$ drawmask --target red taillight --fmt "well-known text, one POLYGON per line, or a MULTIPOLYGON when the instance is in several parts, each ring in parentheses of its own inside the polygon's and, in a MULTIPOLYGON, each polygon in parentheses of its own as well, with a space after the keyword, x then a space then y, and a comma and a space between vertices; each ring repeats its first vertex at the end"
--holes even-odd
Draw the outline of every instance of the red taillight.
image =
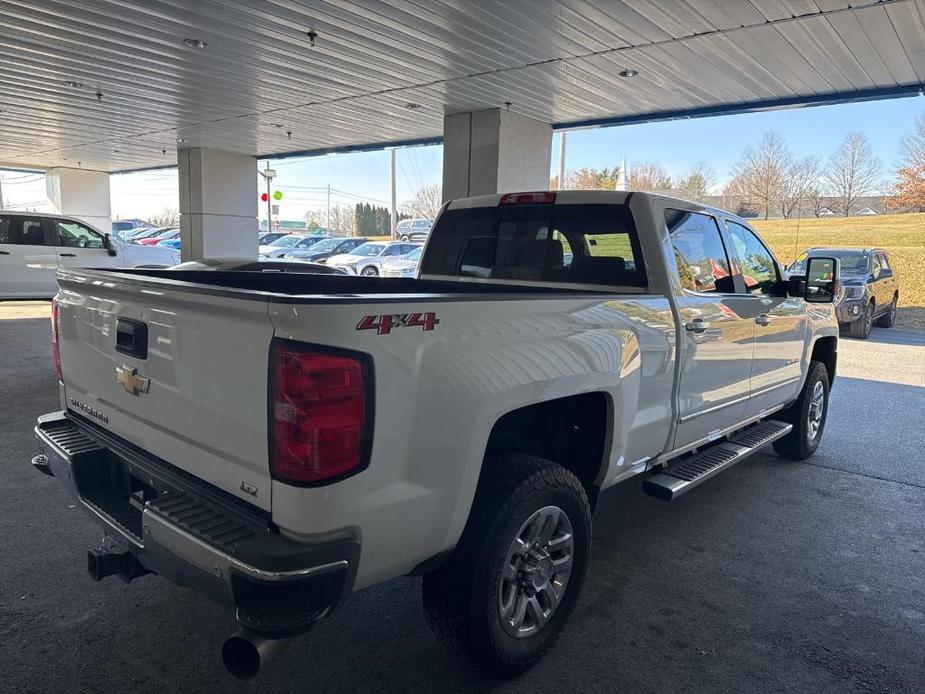
POLYGON ((367 464, 369 426, 367 384, 371 372, 365 360, 346 354, 321 352, 291 343, 274 342, 271 348, 270 471, 275 480, 297 485, 311 485, 343 477, 359 471, 367 464))
POLYGON ((53 351, 53 355, 55 371, 58 381, 63 381, 60 356, 58 328, 58 301, 55 297, 52 302, 51 331, 51 338, 53 351))
POLYGON ((551 204, 555 202, 556 198, 556 193, 551 191, 541 191, 539 192, 525 192, 504 194, 500 199, 499 205, 516 204, 551 204))

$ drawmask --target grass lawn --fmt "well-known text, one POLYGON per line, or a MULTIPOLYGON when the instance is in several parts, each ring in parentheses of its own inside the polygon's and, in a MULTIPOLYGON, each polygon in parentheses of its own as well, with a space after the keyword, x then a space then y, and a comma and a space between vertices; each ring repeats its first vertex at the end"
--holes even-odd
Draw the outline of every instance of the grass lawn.
POLYGON ((771 247, 778 259, 788 264, 802 251, 813 246, 834 247, 878 247, 889 251, 892 266, 899 281, 900 297, 896 328, 925 330, 925 213, 916 214, 884 215, 857 217, 835 217, 803 219, 748 220, 771 247))

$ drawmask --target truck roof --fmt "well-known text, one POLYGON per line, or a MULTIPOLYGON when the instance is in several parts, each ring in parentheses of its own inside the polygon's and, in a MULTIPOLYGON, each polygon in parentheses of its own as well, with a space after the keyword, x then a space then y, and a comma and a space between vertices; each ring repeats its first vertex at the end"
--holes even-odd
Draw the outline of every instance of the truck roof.
MULTIPOLYGON (((741 220, 740 217, 729 211, 692 201, 673 197, 661 194, 641 191, 579 190, 564 190, 562 191, 531 191, 524 194, 534 194, 553 193, 555 198, 552 204, 563 205, 588 204, 613 204, 620 205, 627 204, 631 197, 642 197, 652 199, 668 200, 683 204, 687 208, 721 215, 741 220)), ((456 199, 449 202, 447 209, 451 210, 472 208, 495 207, 499 205, 506 194, 492 194, 465 198, 456 199)), ((742 221, 747 225, 747 220, 742 221)))

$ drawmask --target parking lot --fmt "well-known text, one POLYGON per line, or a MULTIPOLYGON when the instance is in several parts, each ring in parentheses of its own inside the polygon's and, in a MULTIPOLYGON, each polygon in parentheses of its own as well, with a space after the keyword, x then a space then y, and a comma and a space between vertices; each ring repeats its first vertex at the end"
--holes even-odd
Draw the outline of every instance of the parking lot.
POLYGON ((0 427, 4 499, 0 504, 0 654, 5 692, 110 692, 303 691, 352 692, 457 691, 542 692, 586 691, 921 692, 925 666, 925 440, 925 334, 877 328, 868 342, 843 340, 826 435, 816 456, 805 463, 788 463, 770 453, 754 457, 670 505, 642 494, 635 480, 605 493, 596 513, 591 567, 580 605, 557 648, 523 678, 509 682, 487 681, 441 649, 428 632, 420 602, 419 579, 402 579, 356 594, 342 611, 309 636, 298 639, 251 685, 236 682, 225 673, 218 656, 222 640, 236 628, 232 616, 192 592, 151 576, 127 586, 114 577, 95 585, 86 574, 84 549, 100 539, 93 523, 71 503, 60 484, 35 472, 27 462, 36 450, 31 431, 36 415, 58 408, 44 305, 0 307, 9 318, 0 320, 4 357, 0 362, 0 427))

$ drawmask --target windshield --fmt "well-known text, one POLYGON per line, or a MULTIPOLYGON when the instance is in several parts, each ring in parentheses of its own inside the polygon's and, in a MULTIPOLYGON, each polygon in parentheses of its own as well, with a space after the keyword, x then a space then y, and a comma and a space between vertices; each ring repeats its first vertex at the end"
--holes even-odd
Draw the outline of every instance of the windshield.
POLYGON ((296 245, 301 238, 294 236, 290 235, 286 235, 279 238, 271 242, 269 245, 279 247, 291 247, 296 245))
POLYGON ((822 250, 811 254, 805 253, 800 255, 790 268, 790 273, 796 275, 805 274, 806 260, 810 257, 824 256, 837 258, 840 262, 842 275, 865 275, 870 271, 869 256, 861 251, 850 251, 822 250))
POLYGON ((354 249, 349 254, 366 257, 372 257, 377 256, 382 252, 385 247, 382 243, 364 243, 354 249))

